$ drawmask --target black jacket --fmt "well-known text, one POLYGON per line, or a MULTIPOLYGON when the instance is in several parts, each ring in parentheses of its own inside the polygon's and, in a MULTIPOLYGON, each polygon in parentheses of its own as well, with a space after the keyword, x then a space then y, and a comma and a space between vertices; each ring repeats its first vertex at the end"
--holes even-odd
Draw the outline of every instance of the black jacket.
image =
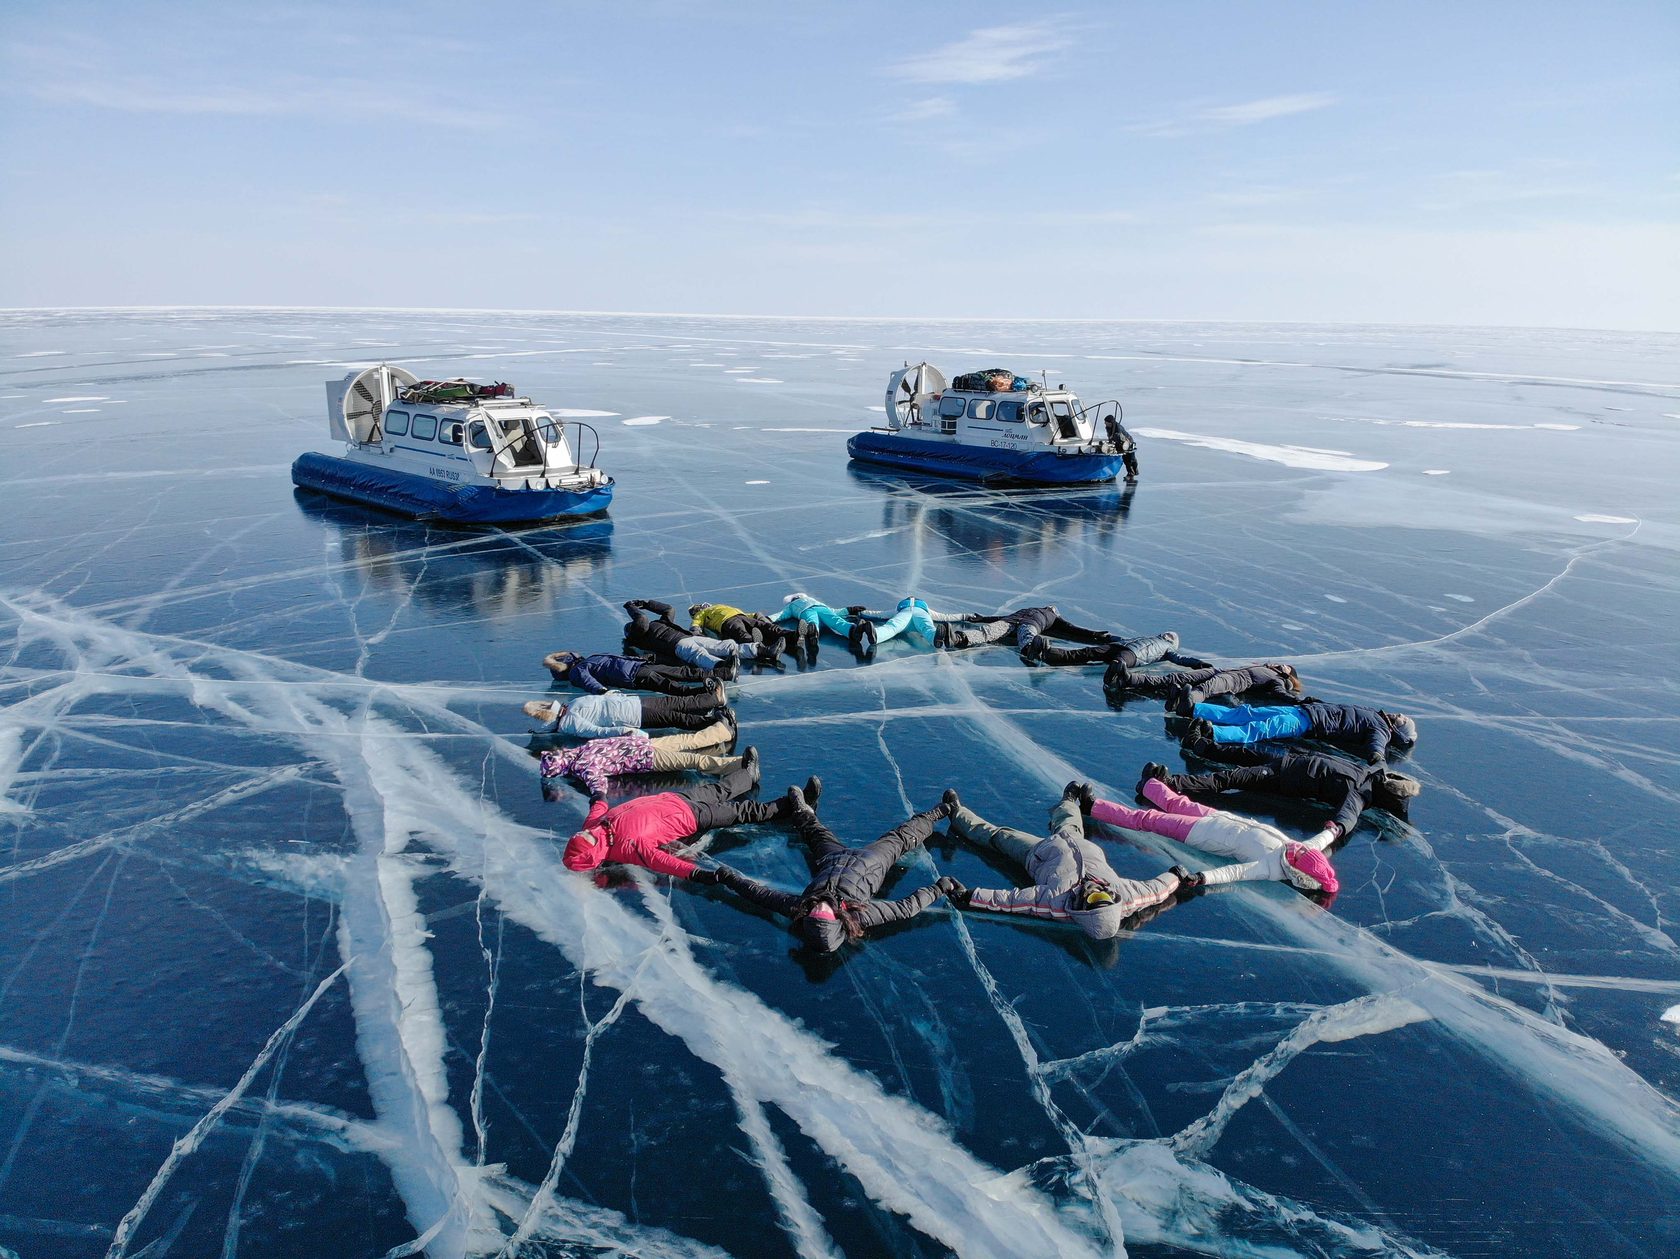
MULTIPOLYGON (((1331 820, 1337 823, 1343 836, 1350 833, 1371 801, 1373 781, 1380 771, 1375 767, 1319 753, 1250 748, 1246 752, 1264 763, 1234 766, 1199 775, 1170 777, 1169 784, 1185 795, 1214 794, 1229 790, 1258 790, 1323 802, 1335 808, 1331 820)), ((1214 750, 1224 745, 1211 745, 1214 750)))
MULTIPOLYGON (((859 925, 866 931, 885 924, 914 918, 941 896, 938 888, 930 884, 899 900, 879 900, 874 897, 890 866, 867 860, 867 849, 833 853, 819 862, 813 878, 801 894, 781 892, 726 866, 720 867, 724 884, 752 903, 791 918, 798 918, 806 905, 816 898, 845 903, 856 915, 859 925)), ((839 922, 805 917, 801 923, 801 933, 817 947, 833 952, 846 942, 846 931, 839 922)))
POLYGON ((1270 666, 1257 664, 1232 668, 1207 667, 1173 670, 1153 674, 1127 672, 1124 690, 1153 698, 1170 699, 1185 691, 1191 703, 1218 695, 1241 696, 1261 703, 1294 704, 1300 700, 1277 671, 1270 666))
POLYGON ((671 606, 658 600, 637 600, 627 601, 624 606, 630 618, 624 629, 624 640, 627 646, 648 650, 676 660, 675 647, 684 639, 692 636, 691 632, 672 620, 673 610, 671 606))

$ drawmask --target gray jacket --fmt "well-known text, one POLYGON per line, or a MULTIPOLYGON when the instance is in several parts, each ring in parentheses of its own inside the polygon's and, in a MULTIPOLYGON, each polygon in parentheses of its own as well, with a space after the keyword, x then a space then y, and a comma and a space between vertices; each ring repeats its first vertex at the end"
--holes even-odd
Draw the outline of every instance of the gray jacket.
POLYGON ((1115 936, 1128 916, 1173 896, 1179 882, 1169 871, 1147 881, 1125 879, 1115 875, 1100 847, 1085 837, 1083 817, 1075 801, 1063 800, 1051 813, 1052 834, 1036 846, 1027 858, 1027 871, 1035 886, 1011 889, 975 889, 969 907, 996 912, 1025 914, 1074 923, 1091 938, 1104 939, 1115 936), (1088 891, 1097 884, 1114 896, 1114 904, 1086 909, 1088 891))

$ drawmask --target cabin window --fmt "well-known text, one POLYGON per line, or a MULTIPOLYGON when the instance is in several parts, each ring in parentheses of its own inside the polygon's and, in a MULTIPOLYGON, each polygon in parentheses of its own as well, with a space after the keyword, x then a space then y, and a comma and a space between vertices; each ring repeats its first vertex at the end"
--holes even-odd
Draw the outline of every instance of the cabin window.
POLYGON ((444 423, 441 427, 439 435, 439 441, 447 444, 462 445, 463 424, 457 420, 444 423))
POLYGON ((475 421, 466 428, 466 444, 468 449, 476 451, 488 451, 490 447, 489 435, 483 422, 475 421))
POLYGON ((960 397, 947 396, 940 401, 939 410, 940 418, 954 419, 963 415, 966 407, 966 401, 960 397))
POLYGON ((1027 409, 1027 420, 1034 425, 1042 425, 1046 423, 1049 417, 1042 404, 1034 404, 1027 409))
POLYGON ((411 434, 415 439, 429 441, 434 439, 437 432, 438 420, 435 415, 414 414, 413 419, 411 434))
POLYGON ((392 436, 404 435, 408 432, 409 420, 409 413, 401 410, 386 410, 384 417, 384 428, 387 435, 392 436))
POLYGON ((1072 410, 1067 402, 1060 400, 1056 400, 1051 403, 1051 409, 1054 416, 1058 419, 1070 419, 1072 415, 1072 410))
POLYGON ((1020 423, 1023 417, 1023 404, 1015 401, 1002 401, 997 404, 995 417, 999 422, 1008 423, 1020 423))
POLYGON ((969 402, 967 409, 967 416, 973 420, 986 420, 991 418, 994 408, 994 402, 989 399, 974 399, 969 402))

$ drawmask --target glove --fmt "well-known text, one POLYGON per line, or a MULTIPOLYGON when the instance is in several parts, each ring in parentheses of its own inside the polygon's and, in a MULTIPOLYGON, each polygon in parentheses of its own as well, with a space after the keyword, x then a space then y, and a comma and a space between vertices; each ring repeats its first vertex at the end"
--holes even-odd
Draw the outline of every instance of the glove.
POLYGON ((866 609, 866 605, 848 605, 845 610, 850 615, 854 617, 860 616, 866 609))
POLYGON ((717 885, 723 881, 719 870, 707 868, 696 868, 689 876, 689 881, 702 885, 717 885))
POLYGON ((1205 888, 1206 882, 1205 874, 1199 872, 1193 873, 1181 865, 1175 865, 1168 871, 1178 877, 1181 890, 1198 891, 1205 888))
POLYGON ((937 879, 935 885, 951 902, 964 909, 969 908, 973 892, 953 877, 946 875, 937 879))

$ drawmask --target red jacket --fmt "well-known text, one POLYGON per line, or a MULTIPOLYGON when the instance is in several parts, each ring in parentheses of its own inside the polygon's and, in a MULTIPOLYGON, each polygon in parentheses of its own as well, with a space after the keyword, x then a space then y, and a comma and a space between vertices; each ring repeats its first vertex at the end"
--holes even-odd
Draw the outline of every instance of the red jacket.
POLYGON ((699 822, 685 797, 667 792, 631 800, 608 810, 605 800, 595 799, 582 829, 570 838, 563 857, 564 866, 574 870, 589 870, 607 862, 642 866, 658 873, 687 879, 697 867, 694 863, 665 851, 665 845, 694 836, 699 822))

